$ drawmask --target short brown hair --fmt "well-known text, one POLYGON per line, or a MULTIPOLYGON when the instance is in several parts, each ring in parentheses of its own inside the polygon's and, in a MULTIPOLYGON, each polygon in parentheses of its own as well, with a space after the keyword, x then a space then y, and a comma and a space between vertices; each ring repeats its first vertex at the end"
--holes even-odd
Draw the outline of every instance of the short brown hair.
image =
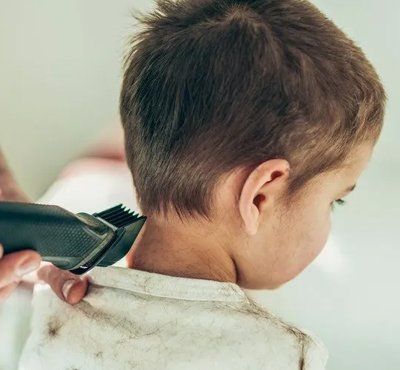
POLYGON ((240 167, 252 168, 269 159, 286 158, 291 166, 290 181, 287 194, 293 195, 317 174, 338 168, 356 145, 368 141, 375 143, 381 132, 386 98, 384 89, 374 69, 358 46, 307 0, 158 0, 156 10, 149 14, 135 16, 144 28, 133 37, 131 47, 125 61, 125 69, 120 102, 120 112, 125 134, 127 161, 132 172, 139 206, 144 214, 168 210, 171 205, 180 216, 198 214, 209 219, 215 186, 222 175, 240 167))

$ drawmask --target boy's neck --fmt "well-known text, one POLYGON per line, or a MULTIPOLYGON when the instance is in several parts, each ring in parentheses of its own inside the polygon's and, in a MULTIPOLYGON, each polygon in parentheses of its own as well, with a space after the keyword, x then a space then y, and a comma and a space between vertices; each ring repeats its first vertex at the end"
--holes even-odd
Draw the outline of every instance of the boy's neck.
POLYGON ((158 273, 173 276, 237 283, 237 272, 235 263, 225 245, 228 240, 218 241, 213 231, 197 227, 191 230, 190 226, 184 227, 178 227, 172 222, 159 222, 149 216, 132 249, 127 256, 127 263, 129 268, 158 273))

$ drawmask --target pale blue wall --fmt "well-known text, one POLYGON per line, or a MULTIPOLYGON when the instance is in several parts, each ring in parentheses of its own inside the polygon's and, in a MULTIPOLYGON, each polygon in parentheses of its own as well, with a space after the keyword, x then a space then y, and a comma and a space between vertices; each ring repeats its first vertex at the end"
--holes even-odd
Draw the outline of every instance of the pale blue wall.
POLYGON ((124 44, 134 23, 130 12, 136 8, 144 9, 152 4, 145 0, 136 1, 120 0, 116 1, 74 0, 9 1, 0 0, 0 142, 19 178, 31 195, 36 196, 40 194, 62 165, 71 158, 103 127, 118 119, 118 94, 121 72, 121 62, 124 44))

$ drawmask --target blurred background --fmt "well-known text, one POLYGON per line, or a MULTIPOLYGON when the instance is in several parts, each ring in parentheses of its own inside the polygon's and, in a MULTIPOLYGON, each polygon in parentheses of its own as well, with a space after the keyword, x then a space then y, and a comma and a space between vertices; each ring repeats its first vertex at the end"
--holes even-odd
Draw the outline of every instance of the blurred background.
MULTIPOLYGON (((400 300, 398 287, 400 280, 400 237, 398 231, 400 216, 400 150, 398 142, 400 130, 397 120, 400 115, 400 75, 398 71, 400 57, 398 24, 400 20, 400 3, 394 0, 319 0, 314 2, 330 18, 361 46, 378 71, 386 88, 389 98, 384 130, 368 168, 345 206, 336 209, 333 215, 333 230, 327 246, 316 262, 295 280, 277 291, 269 292, 248 292, 269 309, 285 319, 317 334, 329 349, 330 355, 327 369, 398 370, 400 366, 400 357, 398 333, 400 329, 400 300)), ((134 31, 133 11, 150 9, 153 5, 151 1, 137 0, 100 1, 88 0, 51 1, 45 0, 38 2, 0 0, 0 143, 21 185, 34 198, 41 196, 65 164, 77 156, 102 130, 118 122, 118 99, 121 76, 121 61, 128 36, 134 31)), ((2 363, 11 365, 11 356, 0 349, 0 359, 9 356, 10 360, 2 363)), ((15 310, 8 320, 18 320, 15 310)), ((0 341, 6 331, 4 325, 0 330, 0 341)))

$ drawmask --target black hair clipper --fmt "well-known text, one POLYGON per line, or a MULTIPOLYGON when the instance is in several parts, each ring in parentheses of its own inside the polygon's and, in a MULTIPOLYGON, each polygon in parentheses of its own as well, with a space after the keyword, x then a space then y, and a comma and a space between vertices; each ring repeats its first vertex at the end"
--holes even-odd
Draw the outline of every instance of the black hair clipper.
POLYGON ((25 203, 7 202, 0 202, 0 242, 3 246, 5 254, 26 249, 31 249, 36 251, 41 255, 43 260, 50 262, 60 268, 79 275, 88 271, 95 266, 101 266, 105 267, 113 264, 125 256, 130 249, 146 220, 145 216, 140 217, 120 204, 114 207, 92 215, 85 213, 74 214, 58 206, 25 203))

